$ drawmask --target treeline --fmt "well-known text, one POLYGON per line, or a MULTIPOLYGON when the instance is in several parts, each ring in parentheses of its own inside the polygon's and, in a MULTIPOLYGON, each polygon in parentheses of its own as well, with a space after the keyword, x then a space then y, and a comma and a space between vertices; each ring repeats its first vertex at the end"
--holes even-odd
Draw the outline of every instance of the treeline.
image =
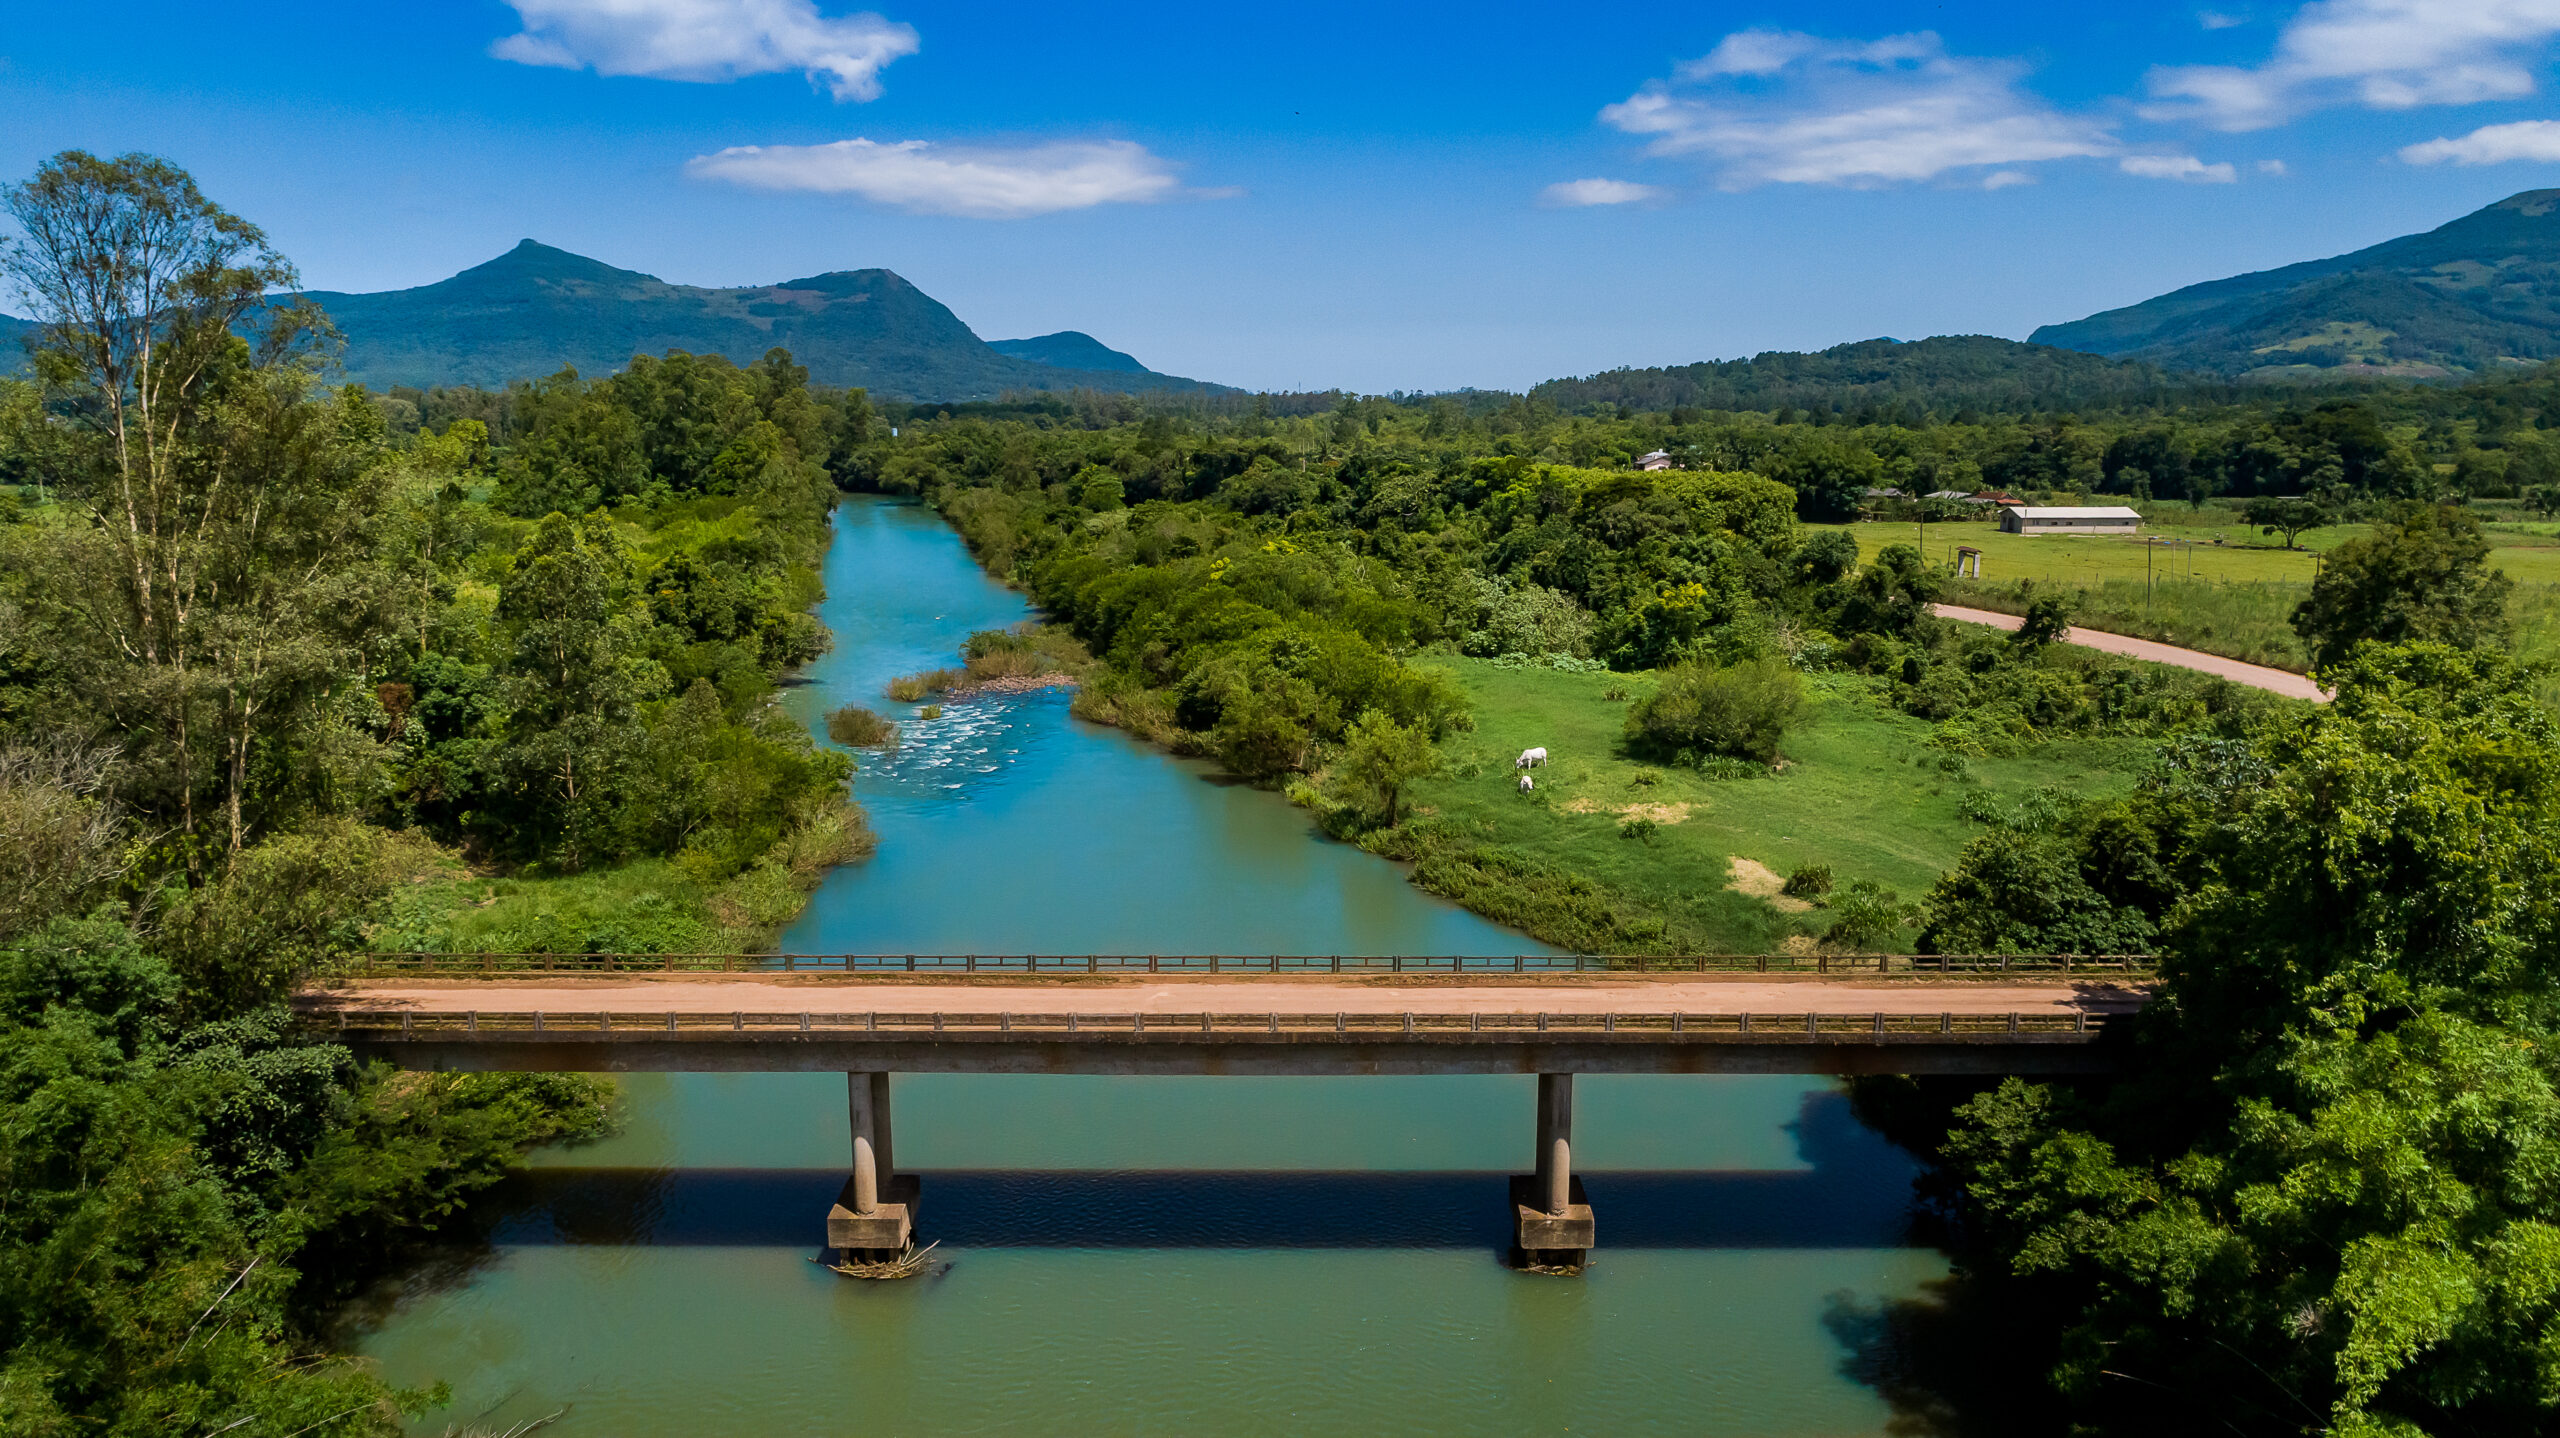
POLYGON ((1585 377, 1551 380, 1532 388, 1528 397, 1572 412, 1603 404, 1638 410, 1800 411, 1887 416, 1910 423, 1928 414, 2070 410, 2152 400, 2193 389, 2198 377, 2172 375, 2152 365, 1985 336, 1938 336, 1913 342, 1878 339, 1841 345, 1817 352, 1768 352, 1747 360, 1699 362, 1683 366, 1617 369, 1585 377))

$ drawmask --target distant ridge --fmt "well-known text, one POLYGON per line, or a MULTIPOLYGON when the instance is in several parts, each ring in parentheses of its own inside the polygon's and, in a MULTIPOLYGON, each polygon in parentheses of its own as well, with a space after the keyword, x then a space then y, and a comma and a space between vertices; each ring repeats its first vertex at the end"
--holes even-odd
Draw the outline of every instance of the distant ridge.
POLYGON ((762 286, 711 288, 677 285, 526 239, 504 255, 429 286, 377 293, 311 292, 345 336, 343 362, 349 378, 371 386, 502 385, 572 367, 589 376, 619 371, 633 355, 677 349, 749 363, 777 345, 789 350, 819 384, 864 386, 880 397, 928 402, 990 399, 1012 390, 1219 390, 1223 387, 1154 372, 1078 333, 1072 337, 1128 365, 1073 367, 1016 357, 986 344, 946 307, 885 268, 839 271, 762 286))
POLYGON ((2153 392, 2178 381, 2148 363, 2129 363, 2032 343, 1978 335, 1937 337, 1910 342, 1874 338, 1811 353, 1767 352, 1748 360, 1699 362, 1684 366, 1625 369, 1545 382, 1529 394, 1569 411, 1603 402, 1659 411, 1680 407, 1727 411, 1795 408, 1841 413, 1896 404, 1943 411, 2006 411, 2107 402, 2153 392))
POLYGON ((1044 365, 1094 371, 1147 373, 1146 367, 1132 355, 1108 347, 1084 332, 1069 330, 1032 338, 988 341, 989 346, 1000 353, 1044 365))
POLYGON ((2034 331, 2034 342, 2182 368, 2258 378, 2386 376, 2437 377, 2560 358, 2560 190, 2525 191, 2424 233, 2405 236, 2350 253, 2189 286, 2140 303, 2034 331))

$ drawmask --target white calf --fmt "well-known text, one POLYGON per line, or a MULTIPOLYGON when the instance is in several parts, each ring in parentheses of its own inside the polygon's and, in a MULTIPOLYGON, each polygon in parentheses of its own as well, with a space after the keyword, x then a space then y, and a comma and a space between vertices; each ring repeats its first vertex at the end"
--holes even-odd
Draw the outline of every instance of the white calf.
POLYGON ((1531 792, 1534 788, 1534 782, 1532 778, 1523 774, 1518 781, 1518 792, 1525 794, 1531 792))
POLYGON ((1548 750, 1543 747, 1533 747, 1523 751, 1515 763, 1516 768, 1531 768, 1548 762, 1548 750))

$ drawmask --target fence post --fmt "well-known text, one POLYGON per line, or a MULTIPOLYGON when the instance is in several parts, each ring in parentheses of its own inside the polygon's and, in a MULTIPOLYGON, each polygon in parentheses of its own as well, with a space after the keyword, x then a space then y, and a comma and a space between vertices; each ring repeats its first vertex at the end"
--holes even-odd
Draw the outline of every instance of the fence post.
POLYGON ((796 956, 787 953, 783 956, 786 973, 795 971, 796 956))

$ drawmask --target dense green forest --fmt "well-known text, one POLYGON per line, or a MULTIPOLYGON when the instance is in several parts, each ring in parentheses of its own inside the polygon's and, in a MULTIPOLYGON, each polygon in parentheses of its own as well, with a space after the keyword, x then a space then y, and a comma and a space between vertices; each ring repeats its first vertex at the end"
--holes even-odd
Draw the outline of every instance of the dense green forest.
POLYGON ((640 864, 666 869, 738 932, 787 920, 822 870, 868 850, 844 756, 822 750, 769 703, 776 680, 829 642, 810 614, 838 455, 863 443, 871 419, 859 392, 815 396, 786 355, 745 367, 675 355, 592 384, 564 374, 468 414, 326 385, 326 316, 267 303, 293 276, 254 227, 214 206, 165 163, 70 154, 5 194, 23 234, 5 253, 10 277, 42 320, 32 380, 0 384, 0 793, 0 1430, 15 1435, 389 1433, 434 1401, 331 1356, 320 1338, 337 1303, 438 1229, 530 1145, 599 1131, 610 1090, 586 1077, 391 1075, 298 1031, 286 995, 350 947, 436 938, 420 900, 472 867, 539 885, 640 864))

